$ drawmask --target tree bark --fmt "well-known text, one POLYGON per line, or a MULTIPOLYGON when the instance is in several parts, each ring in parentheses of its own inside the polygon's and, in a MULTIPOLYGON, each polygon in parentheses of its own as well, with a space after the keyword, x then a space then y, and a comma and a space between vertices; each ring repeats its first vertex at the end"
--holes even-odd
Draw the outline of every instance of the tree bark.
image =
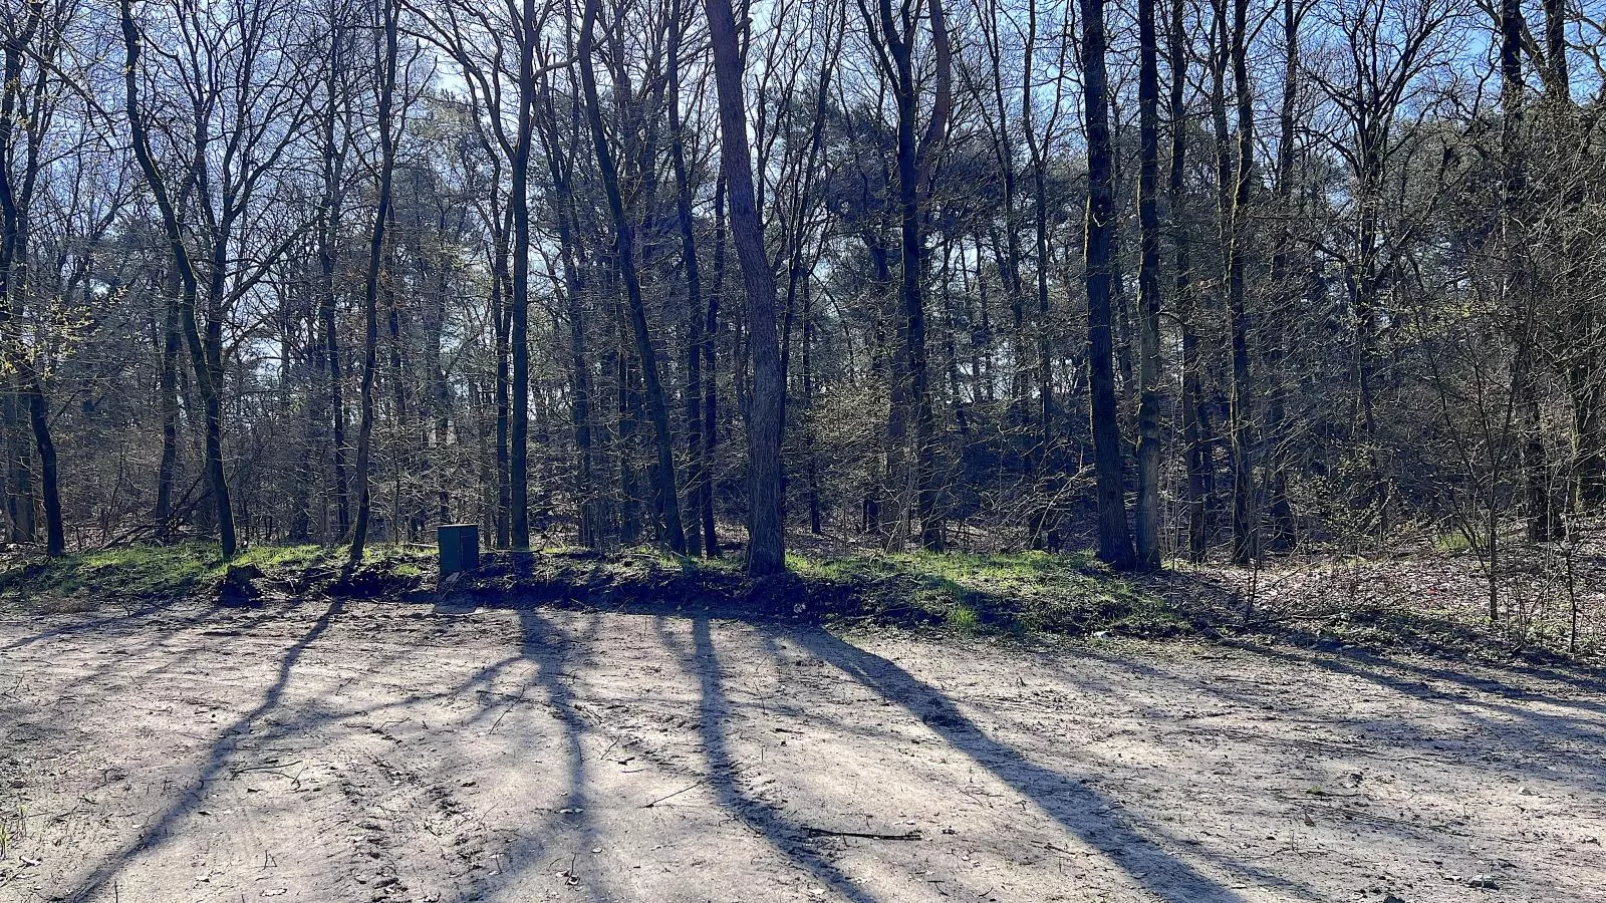
POLYGON ((624 208, 618 177, 603 122, 592 57, 600 0, 586 0, 577 56, 591 132, 615 230, 617 263, 626 288, 629 318, 644 383, 648 413, 654 428, 657 462, 654 474, 655 502, 663 515, 665 540, 676 554, 686 553, 686 540, 681 520, 668 412, 646 315, 635 259, 635 235, 624 208))
POLYGON ((1090 409, 1098 516, 1098 557, 1119 571, 1134 568, 1136 559, 1124 503, 1123 464, 1114 379, 1112 323, 1113 234, 1116 214, 1113 162, 1114 151, 1109 129, 1106 64, 1105 0, 1080 0, 1082 14, 1084 108, 1086 119, 1089 197, 1085 221, 1085 279, 1088 302, 1090 409))
POLYGON ((714 451, 718 438, 717 342, 720 304, 724 283, 726 224, 726 182, 724 174, 716 174, 715 205, 714 274, 713 284, 707 297, 706 316, 703 333, 703 374, 704 388, 702 446, 701 454, 703 465, 698 493, 705 552, 712 559, 720 555, 714 503, 713 482, 714 451))
POLYGON ((520 15, 517 130, 511 158, 511 206, 513 219, 511 325, 510 335, 512 368, 509 452, 511 525, 510 542, 514 550, 530 549, 528 486, 529 379, 528 313, 530 236, 528 178, 533 106, 536 99, 534 55, 537 36, 535 0, 521 0, 520 15))
POLYGON ((1158 204, 1158 45, 1155 0, 1138 0, 1140 70, 1139 79, 1140 147, 1139 208, 1141 253, 1139 271, 1140 348, 1139 365, 1140 398, 1138 416, 1138 495, 1135 515, 1137 567, 1141 570, 1158 570, 1161 566, 1160 503, 1159 497, 1162 390, 1161 386, 1160 325, 1161 304, 1159 279, 1160 227, 1158 204))
POLYGON ((705 6, 710 28, 719 108, 722 162, 728 192, 731 236, 742 269, 748 314, 750 351, 753 363, 753 386, 748 425, 750 483, 749 534, 746 567, 750 576, 765 576, 785 570, 784 521, 782 511, 782 467, 781 452, 784 381, 777 342, 775 281, 764 246, 762 224, 756 207, 741 80, 742 64, 730 0, 706 0, 705 6))
MULTIPOLYGON (((1208 550, 1210 479, 1213 470, 1210 438, 1204 404, 1200 340, 1196 323, 1197 301, 1193 283, 1190 229, 1183 227, 1174 229, 1174 304, 1178 312, 1181 334, 1183 390, 1183 430, 1186 462, 1188 515, 1188 560, 1195 562, 1202 560, 1208 550)), ((1186 0, 1172 0, 1169 35, 1171 152, 1168 179, 1168 196, 1172 223, 1184 221, 1187 133, 1187 115, 1185 95, 1189 49, 1185 27, 1186 0)))
POLYGON ((171 536, 173 513, 173 494, 179 455, 178 433, 179 412, 177 369, 181 342, 178 303, 179 284, 176 271, 169 265, 164 305, 165 314, 158 351, 160 359, 158 385, 159 401, 162 417, 162 444, 158 470, 157 498, 154 516, 157 538, 164 542, 171 536))
POLYGON ((397 77, 399 14, 397 0, 386 0, 382 8, 385 47, 380 80, 377 111, 380 156, 379 182, 364 285, 364 355, 360 394, 360 414, 356 466, 358 504, 348 559, 353 563, 362 561, 372 509, 370 463, 374 418, 378 331, 378 300, 382 278, 389 278, 383 271, 388 225, 391 217, 392 185, 397 143, 394 132, 393 109, 397 77))
POLYGON ((1248 0, 1234 0, 1230 42, 1237 116, 1237 156, 1226 240, 1226 276, 1232 371, 1229 403, 1230 435, 1233 451, 1233 562, 1246 565, 1260 556, 1258 515, 1254 481, 1251 407, 1252 391, 1248 341, 1250 327, 1246 301, 1245 264, 1253 156, 1253 114, 1247 62, 1248 23, 1247 16, 1248 0))

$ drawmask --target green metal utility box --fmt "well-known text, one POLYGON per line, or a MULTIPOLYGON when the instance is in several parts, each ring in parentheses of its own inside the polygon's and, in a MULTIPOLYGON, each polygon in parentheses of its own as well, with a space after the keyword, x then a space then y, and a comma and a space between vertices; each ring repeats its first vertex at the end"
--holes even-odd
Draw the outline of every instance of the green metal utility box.
POLYGON ((478 525, 474 524, 439 525, 437 532, 439 555, 439 573, 441 577, 460 572, 474 569, 478 566, 479 548, 478 525))

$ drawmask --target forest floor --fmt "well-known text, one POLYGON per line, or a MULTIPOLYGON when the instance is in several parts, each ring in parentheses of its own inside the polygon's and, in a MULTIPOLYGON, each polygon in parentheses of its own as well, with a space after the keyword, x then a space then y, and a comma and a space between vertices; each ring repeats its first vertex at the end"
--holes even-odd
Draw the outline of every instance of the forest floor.
MULTIPOLYGON (((1441 600, 1409 598, 1348 566, 1207 579, 1197 572, 1122 584, 1080 563, 997 557, 798 562, 804 574, 776 589, 645 557, 632 561, 553 556, 499 563, 439 594, 422 587, 416 558, 396 554, 364 572, 325 577, 311 554, 259 551, 249 592, 218 595, 219 566, 198 553, 180 574, 171 549, 22 569, 0 580, 0 901, 752 901, 1525 901, 1606 900, 1606 685, 1589 666, 1506 634, 1480 634, 1441 600)), ((1393 563, 1433 597, 1456 585, 1440 565, 1393 563)))

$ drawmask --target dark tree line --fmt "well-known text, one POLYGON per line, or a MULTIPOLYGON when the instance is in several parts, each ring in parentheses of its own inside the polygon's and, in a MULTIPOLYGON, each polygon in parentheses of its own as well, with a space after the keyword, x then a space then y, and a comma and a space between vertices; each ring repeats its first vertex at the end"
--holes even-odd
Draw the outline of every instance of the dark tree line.
POLYGON ((739 542, 755 575, 784 569, 787 532, 861 537, 887 548, 1094 546, 1116 568, 1155 569, 1170 556, 1252 562, 1307 546, 1373 547, 1421 526, 1459 532, 1494 569, 1506 521, 1520 517, 1531 541, 1555 542, 1606 501, 1599 212, 1605 186, 1598 24, 1563 1, 1311 0, 863 0, 835 3, 644 0, 237 0, 201 6, 176 0, 14 0, 0 15, 0 355, 8 382, 0 411, 9 538, 49 552, 112 541, 214 536, 227 554, 251 540, 344 543, 420 539, 442 521, 481 520, 497 546, 659 544, 677 553, 717 556, 739 542))

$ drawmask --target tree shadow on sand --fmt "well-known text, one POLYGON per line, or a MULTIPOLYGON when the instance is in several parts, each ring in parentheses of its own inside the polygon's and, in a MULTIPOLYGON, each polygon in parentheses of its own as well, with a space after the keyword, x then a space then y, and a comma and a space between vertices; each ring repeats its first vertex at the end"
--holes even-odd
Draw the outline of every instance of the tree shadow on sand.
POLYGON ((148 823, 134 842, 95 868, 67 899, 71 903, 80 903, 94 897, 111 883, 118 873, 142 851, 162 843, 179 821, 200 807, 207 786, 221 775, 235 751, 240 739, 250 734, 252 725, 278 708, 296 667, 306 651, 330 626, 344 608, 343 600, 334 599, 316 620, 308 631, 286 650, 278 665, 275 679, 265 691, 258 705, 238 718, 221 732, 198 776, 161 814, 148 823))
MULTIPOLYGON (((1120 816, 1118 805, 1081 781, 1031 761, 1016 748, 991 738, 945 695, 893 663, 822 630, 804 630, 790 636, 818 659, 830 664, 866 688, 917 717, 949 744, 1038 806, 1081 842, 1101 851, 1138 886, 1164 900, 1185 903, 1246 900, 1242 894, 1188 862, 1162 849, 1157 842, 1170 840, 1152 827, 1137 827, 1120 816)), ((1287 899, 1318 900, 1321 895, 1291 879, 1198 849, 1190 854, 1265 888, 1274 888, 1287 899)))

